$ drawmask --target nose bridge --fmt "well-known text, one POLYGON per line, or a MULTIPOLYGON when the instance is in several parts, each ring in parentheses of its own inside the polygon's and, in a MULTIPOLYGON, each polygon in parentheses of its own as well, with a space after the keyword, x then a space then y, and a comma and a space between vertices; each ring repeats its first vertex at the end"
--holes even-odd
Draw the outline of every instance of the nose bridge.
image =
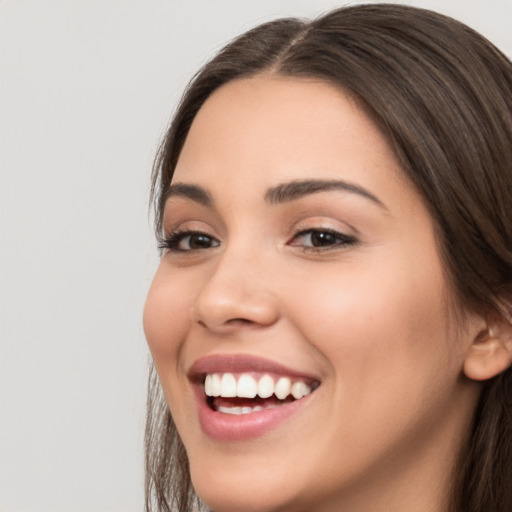
POLYGON ((240 324, 269 325, 275 322, 277 318, 277 302, 270 285, 268 260, 262 251, 251 248, 252 243, 248 242, 225 247, 212 263, 210 271, 205 275, 204 280, 196 298, 192 313, 194 320, 213 330, 230 330, 240 324))

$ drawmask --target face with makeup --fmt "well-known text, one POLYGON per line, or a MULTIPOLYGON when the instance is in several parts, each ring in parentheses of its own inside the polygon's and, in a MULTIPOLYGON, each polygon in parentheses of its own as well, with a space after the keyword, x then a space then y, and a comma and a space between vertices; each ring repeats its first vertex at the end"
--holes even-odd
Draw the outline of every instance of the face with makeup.
POLYGON ((217 512, 313 511, 324 512, 441 511, 453 464, 476 403, 479 388, 462 374, 467 351, 484 327, 482 319, 470 317, 464 327, 458 326, 449 312, 450 294, 435 238, 433 222, 419 194, 406 179, 385 137, 352 97, 326 83, 273 76, 262 76, 231 82, 214 92, 196 116, 181 153, 165 208, 163 255, 147 299, 144 319, 146 335, 166 397, 189 459, 192 481, 199 495, 217 512))

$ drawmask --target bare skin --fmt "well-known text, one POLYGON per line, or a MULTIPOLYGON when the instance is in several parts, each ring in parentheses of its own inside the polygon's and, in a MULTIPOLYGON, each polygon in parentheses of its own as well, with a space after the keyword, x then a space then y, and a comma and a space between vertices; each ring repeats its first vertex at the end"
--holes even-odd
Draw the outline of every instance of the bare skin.
POLYGON ((198 113, 180 156, 173 183, 196 187, 178 189, 167 201, 164 218, 165 235, 171 235, 147 299, 144 321, 147 338, 169 405, 189 457, 193 483, 200 496, 217 512, 445 512, 454 463, 479 393, 479 384, 463 375, 469 352, 487 327, 482 317, 471 316, 464 328, 457 328, 445 305, 450 293, 436 244, 432 219, 415 189, 405 179, 393 151, 378 128, 350 96, 323 82, 263 76, 229 83, 213 93, 198 113), (206 434, 198 419, 196 398, 188 371, 199 358, 221 354, 259 356, 290 367, 296 372, 314 376, 320 384, 298 411, 265 433, 242 440, 217 440, 206 434), (293 183, 306 181, 301 193, 293 183))

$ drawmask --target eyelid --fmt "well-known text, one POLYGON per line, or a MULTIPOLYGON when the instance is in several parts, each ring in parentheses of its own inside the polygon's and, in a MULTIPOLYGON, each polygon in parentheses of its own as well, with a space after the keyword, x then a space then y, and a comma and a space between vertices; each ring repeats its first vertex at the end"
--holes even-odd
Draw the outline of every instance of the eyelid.
POLYGON ((214 248, 220 246, 220 241, 214 236, 208 232, 198 230, 184 229, 179 229, 170 233, 159 241, 159 249, 162 250, 167 249, 169 252, 185 254, 214 248), (213 245, 202 247, 179 248, 179 246, 187 237, 190 238, 194 236, 202 236, 209 239, 213 245))
MULTIPOLYGON (((346 233, 346 231, 338 228, 326 227, 316 224, 312 225, 308 223, 308 227, 301 228, 297 228, 287 243, 287 245, 300 248, 304 251, 309 251, 318 252, 338 250, 346 248, 360 243, 355 235, 346 233), (307 236, 312 237, 316 234, 319 235, 326 235, 326 234, 332 238, 332 243, 330 243, 328 237, 323 241, 326 241, 325 245, 301 244, 296 242, 300 239, 307 236)), ((310 242, 314 242, 312 238, 310 242)))
POLYGON ((169 222, 164 228, 162 235, 158 239, 158 246, 161 256, 164 252, 185 255, 189 253, 197 253, 207 249, 214 248, 220 245, 220 239, 217 235, 215 230, 210 223, 193 217, 176 215, 173 219, 174 222, 169 222), (192 240, 189 238, 195 236, 202 236, 210 240, 211 244, 209 246, 207 241, 204 246, 199 245, 195 247, 191 246, 180 247, 180 245, 186 244, 187 237, 189 237, 188 244, 192 240))
POLYGON ((190 216, 184 217, 174 215, 172 221, 164 224, 161 236, 161 240, 164 240, 177 233, 202 233, 215 238, 219 237, 215 234, 216 230, 212 227, 211 223, 206 222, 198 218, 188 217, 190 216))

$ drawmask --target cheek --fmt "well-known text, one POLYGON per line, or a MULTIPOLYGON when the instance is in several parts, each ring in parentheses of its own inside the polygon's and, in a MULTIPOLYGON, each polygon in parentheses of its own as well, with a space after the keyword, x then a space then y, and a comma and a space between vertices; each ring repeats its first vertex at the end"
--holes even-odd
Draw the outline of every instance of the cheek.
POLYGON ((186 296, 187 287, 181 286, 177 276, 169 276, 162 263, 157 271, 149 290, 144 309, 143 320, 144 332, 157 369, 164 364, 176 363, 180 349, 189 329, 190 323, 190 302, 186 296))
POLYGON ((325 423, 326 437, 333 439, 352 439, 355 451, 352 457, 365 457, 393 447, 400 438, 415 439, 427 436, 428 426, 453 410, 453 394, 460 371, 461 361, 455 355, 455 341, 449 337, 445 309, 443 305, 443 278, 436 271, 427 276, 410 269, 391 275, 381 272, 330 272, 307 285, 301 301, 295 299, 295 319, 303 335, 327 364, 328 374, 323 384, 333 398, 330 403, 329 418, 334 420, 325 423))
POLYGON ((144 310, 143 321, 145 334, 166 400, 170 408, 177 425, 181 432, 186 432, 186 425, 190 425, 193 420, 190 409, 186 404, 192 402, 192 397, 183 392, 186 377, 180 366, 182 360, 181 356, 190 327, 190 298, 186 295, 189 288, 182 283, 177 275, 171 275, 164 266, 165 262, 159 267, 149 290, 144 310))
POLYGON ((453 340, 449 340, 446 310, 443 304, 444 282, 440 268, 430 266, 428 274, 422 269, 405 262, 401 265, 397 263, 397 269, 393 271, 370 265, 358 269, 351 265, 349 270, 327 271, 317 274, 316 279, 309 282, 301 300, 294 299, 297 310, 296 316, 305 335, 327 359, 334 374, 343 376, 342 382, 353 387, 353 393, 361 393, 361 381, 373 381, 384 377, 388 381, 419 380, 421 372, 439 373, 437 368, 445 368, 452 363, 451 350, 453 340))

